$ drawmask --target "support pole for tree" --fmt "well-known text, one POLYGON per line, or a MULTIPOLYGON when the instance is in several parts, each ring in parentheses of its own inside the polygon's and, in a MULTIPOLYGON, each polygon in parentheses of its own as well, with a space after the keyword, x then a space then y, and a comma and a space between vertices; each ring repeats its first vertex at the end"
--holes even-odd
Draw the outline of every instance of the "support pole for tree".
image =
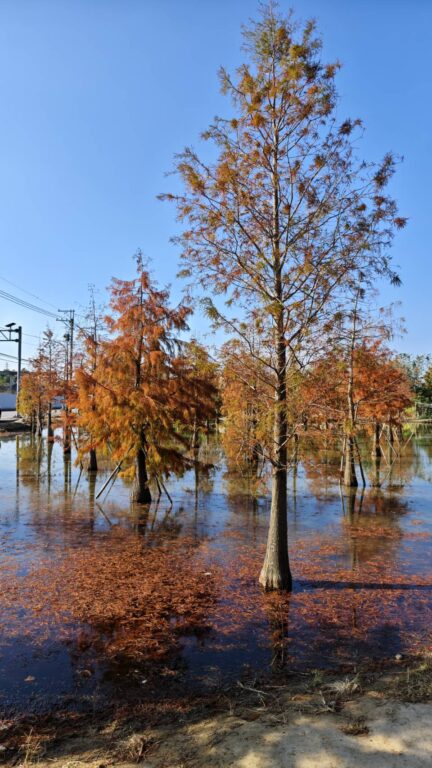
POLYGON ((95 499, 98 499, 102 494, 110 482, 120 470, 124 459, 122 459, 111 474, 98 492, 95 497, 95 499))
POLYGON ((359 465, 361 475, 362 479, 363 487, 364 489, 366 486, 366 481, 364 472, 361 459, 361 456, 358 444, 356 439, 354 436, 354 442, 357 454, 359 465))

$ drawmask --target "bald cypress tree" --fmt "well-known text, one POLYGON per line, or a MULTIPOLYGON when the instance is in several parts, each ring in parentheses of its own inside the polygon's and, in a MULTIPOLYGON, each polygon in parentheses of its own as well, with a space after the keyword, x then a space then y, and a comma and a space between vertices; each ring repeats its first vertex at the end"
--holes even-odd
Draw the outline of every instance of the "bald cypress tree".
POLYGON ((291 589, 287 539, 287 482, 289 426, 287 416, 287 368, 293 360, 301 360, 307 338, 318 332, 322 320, 330 321, 332 301, 348 282, 371 280, 378 275, 397 280, 390 264, 388 250, 395 228, 405 225, 386 189, 395 168, 395 159, 388 153, 379 165, 358 161, 354 147, 361 131, 360 120, 337 120, 335 78, 339 64, 322 62, 321 44, 312 21, 298 26, 291 16, 285 19, 271 5, 263 9, 260 19, 244 31, 245 60, 233 78, 224 68, 220 73, 222 90, 231 100, 231 115, 215 119, 203 136, 212 146, 211 153, 200 155, 189 147, 176 159, 176 169, 182 183, 182 192, 160 196, 175 201, 184 228, 177 240, 181 248, 184 271, 204 293, 207 310, 213 321, 245 339, 244 324, 258 328, 260 315, 270 319, 272 327, 272 347, 265 361, 273 381, 272 499, 267 550, 259 582, 267 589, 291 589))

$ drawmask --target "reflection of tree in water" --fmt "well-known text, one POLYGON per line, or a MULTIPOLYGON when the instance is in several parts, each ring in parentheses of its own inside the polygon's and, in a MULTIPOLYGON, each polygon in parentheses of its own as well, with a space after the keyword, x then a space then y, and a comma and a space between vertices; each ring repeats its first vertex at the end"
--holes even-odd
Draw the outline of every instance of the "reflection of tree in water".
MULTIPOLYGON (((368 489, 362 497, 361 491, 343 498, 343 538, 337 541, 338 552, 349 553, 348 571, 338 584, 335 565, 334 584, 318 587, 319 570, 332 564, 331 557, 326 561, 322 551, 311 552, 318 566, 314 574, 306 573, 304 580, 315 581, 313 587, 301 585, 287 603, 271 610, 265 606, 260 611, 267 626, 266 641, 271 646, 274 670, 292 661, 307 660, 318 665, 334 654, 335 643, 339 643, 346 656, 364 653, 373 655, 380 643, 398 644, 398 630, 385 618, 393 615, 389 609, 366 627, 367 612, 363 604, 380 609, 382 600, 380 592, 363 590, 359 585, 371 562, 376 565, 376 574, 385 571, 386 580, 391 580, 400 548, 402 533, 399 519, 409 510, 405 499, 385 486, 382 490, 368 489), (311 590, 306 600, 300 590, 311 590)), ((210 504, 218 503, 226 518, 227 529, 235 534, 220 545, 233 550, 233 574, 237 576, 238 550, 243 543, 256 554, 266 520, 268 499, 253 494, 250 479, 224 475, 226 495, 211 498, 215 470, 194 475, 196 496, 182 509, 176 503, 171 510, 165 497, 158 506, 129 508, 128 504, 108 506, 101 505, 112 522, 95 527, 95 520, 103 521, 96 500, 96 478, 85 475, 81 480, 80 492, 87 500, 71 499, 76 484, 70 481, 71 465, 63 465, 63 458, 57 459, 57 446, 51 447, 53 465, 51 494, 47 501, 48 475, 47 444, 25 439, 20 445, 20 482, 27 487, 30 520, 35 522, 35 535, 45 544, 58 543, 60 554, 68 545, 84 547, 105 538, 108 550, 111 535, 115 537, 119 517, 124 527, 129 527, 130 538, 145 548, 175 548, 185 534, 190 532, 190 521, 198 512, 204 518, 210 504), (30 472, 25 473, 26 461, 30 472)), ((329 450, 318 455, 312 450, 304 453, 304 465, 312 490, 319 495, 338 477, 339 465, 329 450)), ((422 447, 408 446, 401 460, 402 468, 393 469, 396 486, 401 477, 409 478, 424 461, 419 454, 426 455, 422 447)), ((238 588, 254 614, 260 599, 256 591, 248 592, 251 583, 255 584, 258 565, 254 562, 246 579, 238 588)), ((86 663, 85 643, 98 652, 97 637, 103 625, 95 623, 93 632, 77 638, 77 664, 86 663)), ((139 639, 139 621, 131 622, 124 630, 139 639)), ((207 631, 204 617, 189 630, 196 634, 207 631)), ((238 599, 234 621, 240 622, 243 603, 238 599)), ((197 550, 203 535, 197 526, 194 544, 197 550)), ((114 670, 119 662, 109 658, 107 668, 114 670)), ((296 500, 294 475, 290 504, 296 500)), ((180 659, 174 643, 172 659, 180 659)), ((217 581, 213 586, 216 597, 220 594, 217 581)), ((303 578, 300 567, 296 565, 299 582, 303 578)), ((384 457, 381 464, 381 474, 386 472, 384 457)), ((110 633, 117 631, 114 624, 107 627, 110 633)), ((132 554, 125 549, 124 558, 128 559, 132 554)), ((329 567, 326 579, 334 577, 329 567)), ((306 559, 312 555, 306 545, 306 559)), ((248 642, 255 643, 257 638, 251 636, 248 642)), ((146 581, 141 569, 141 582, 146 581)), ((227 610, 222 603, 221 612, 227 610)))
POLYGON ((189 633, 199 636, 207 629, 209 610, 216 599, 217 585, 214 577, 205 571, 205 560, 199 544, 189 539, 177 540, 173 537, 159 541, 154 538, 150 547, 139 536, 115 526, 101 538, 79 548, 65 548, 61 559, 53 569, 51 560, 39 563, 23 576, 10 577, 10 590, 0 590, 1 615, 11 608, 15 610, 17 623, 13 631, 11 625, 2 628, 7 634, 14 631, 18 637, 23 621, 29 638, 44 638, 44 633, 55 626, 57 640, 65 639, 82 652, 92 647, 99 659, 117 664, 123 661, 131 663, 156 662, 181 651, 178 638, 189 633), (21 606, 25 611, 25 618, 21 612, 21 606), (41 603, 45 608, 40 612, 41 603))
POLYGON ((289 660, 289 644, 291 639, 289 633, 289 619, 290 599, 291 595, 268 595, 264 605, 264 610, 268 624, 268 629, 269 643, 271 650, 271 661, 270 663, 272 671, 277 673, 283 669, 287 664, 289 660))
MULTIPOLYGON (((412 440, 406 442, 402 448, 396 444, 393 448, 387 443, 382 441, 382 457, 377 461, 376 455, 372 455, 371 440, 359 441, 363 467, 371 485, 377 487, 385 486, 389 487, 406 485, 411 482, 416 475, 421 475, 422 463, 419 456, 419 446, 412 440)), ((320 435, 313 437, 309 436, 302 444, 301 459, 309 485, 313 493, 318 496, 322 495, 327 491, 329 483, 335 484, 339 482, 340 474, 340 454, 337 436, 334 436, 326 450, 320 435)), ((432 445, 430 447, 432 457, 432 445)))
POLYGON ((230 470, 223 473, 224 488, 229 499, 233 499, 237 498, 245 503, 248 498, 257 498, 268 496, 269 492, 268 479, 268 471, 259 471, 254 472, 242 473, 230 470))
POLYGON ((196 463, 194 469, 194 488, 196 498, 200 494, 211 494, 213 491, 216 472, 216 465, 211 463, 204 463, 200 464, 196 463))
POLYGON ((254 479, 227 473, 224 477, 227 494, 225 502, 229 516, 226 524, 231 532, 240 531, 247 537, 251 536, 253 542, 262 541, 265 532, 266 522, 266 516, 269 510, 269 500, 266 494, 257 493, 254 479))
POLYGON ((45 438, 25 435, 20 439, 17 452, 17 483, 19 488, 25 489, 26 493, 20 500, 20 504, 28 517, 35 546, 40 542, 45 547, 58 547, 79 542, 85 543, 94 530, 95 502, 94 504, 95 488, 89 484, 89 493, 84 501, 80 498, 75 500, 77 484, 72 485, 73 471, 73 462, 69 456, 64 457, 60 445, 45 438))
POLYGON ((416 470, 415 474, 427 482, 432 483, 432 471, 431 467, 432 453, 432 440, 423 438, 414 444, 413 449, 415 450, 416 458, 416 470))
POLYGON ((355 490, 341 495, 342 510, 344 517, 344 529, 351 553, 351 564, 353 568, 360 566, 373 560, 379 562, 388 570, 393 566, 397 570, 396 559, 404 535, 399 523, 400 518, 409 512, 408 501, 393 493, 385 493, 371 488, 364 493, 355 490))
POLYGON ((321 436, 314 437, 310 436, 301 442, 301 461, 309 487, 316 496, 322 496, 326 494, 329 485, 339 482, 340 474, 340 451, 336 435, 328 444, 323 444, 321 436))
POLYGON ((17 468, 17 476, 20 482, 23 486, 30 485, 34 485, 35 481, 40 481, 42 464, 44 452, 44 442, 42 438, 37 438, 33 433, 29 436, 20 436, 16 442, 17 450, 16 454, 17 468))
POLYGON ((176 540, 181 535, 183 527, 182 515, 183 511, 182 507, 175 508, 160 499, 150 505, 131 504, 130 517, 132 530, 138 534, 141 540, 146 542, 154 546, 176 540))

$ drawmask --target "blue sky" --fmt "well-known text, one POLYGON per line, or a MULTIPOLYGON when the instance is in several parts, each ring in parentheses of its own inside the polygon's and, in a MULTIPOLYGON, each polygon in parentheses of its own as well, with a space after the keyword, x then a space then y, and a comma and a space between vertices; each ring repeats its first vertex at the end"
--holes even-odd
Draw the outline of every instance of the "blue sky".
MULTIPOLYGON (((168 240, 176 230, 175 209, 156 200, 157 193, 172 189, 175 181, 164 176, 171 168, 173 155, 187 144, 199 145, 199 135, 215 114, 230 114, 230 103, 219 93, 217 71, 221 64, 232 70, 241 62, 241 24, 256 14, 258 2, 246 0, 1 0, 0 5, 0 259, 0 288, 48 309, 78 307, 86 303, 89 282, 103 290, 113 275, 128 278, 132 272, 131 256, 139 246, 153 260, 154 273, 162 283, 174 283, 179 256, 168 240)), ((392 189, 410 226, 397 237, 393 251, 395 264, 400 265, 403 287, 398 289, 383 288, 382 302, 401 300, 408 333, 396 342, 398 348, 416 353, 432 351, 430 304, 432 269, 429 253, 429 227, 432 218, 430 186, 432 175, 431 129, 432 2, 428 0, 302 0, 280 4, 282 11, 292 6, 300 20, 315 16, 324 42, 324 57, 344 64, 338 78, 341 116, 362 117, 367 128, 361 153, 368 159, 380 158, 387 149, 405 156, 392 189)), ((48 319, 0 300, 0 323, 16 321, 25 327, 25 356, 31 355, 48 319)), ((15 355, 15 348, 3 344, 0 351, 15 355)), ((172 290, 177 299, 181 290, 176 284, 172 290)), ((202 321, 197 319, 195 329, 202 331, 202 321)))

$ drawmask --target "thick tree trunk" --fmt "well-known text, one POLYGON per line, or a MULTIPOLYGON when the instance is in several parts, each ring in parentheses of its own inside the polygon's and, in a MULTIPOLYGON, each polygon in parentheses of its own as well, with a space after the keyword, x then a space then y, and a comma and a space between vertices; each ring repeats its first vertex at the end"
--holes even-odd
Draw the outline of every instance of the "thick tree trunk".
POLYGON ((286 349, 283 328, 285 324, 282 311, 278 323, 278 339, 277 346, 278 356, 277 385, 275 403, 274 430, 275 460, 272 476, 272 494, 269 529, 265 558, 259 580, 261 585, 267 590, 274 590, 278 589, 290 591, 292 587, 292 579, 289 562, 288 545, 287 502, 287 425, 286 402, 286 349))
POLYGON ((358 486, 358 482, 356 474, 355 463, 355 457, 354 450, 355 452, 354 438, 351 436, 347 436, 345 443, 344 469, 343 476, 343 485, 347 487, 354 488, 358 486))
POLYGON ((89 452, 89 457, 88 472, 96 472, 98 471, 98 467, 96 450, 95 448, 91 448, 89 452))
POLYGON ((273 469, 272 482, 272 495, 269 530, 265 558, 259 580, 261 585, 267 590, 285 590, 290 591, 292 587, 292 578, 290 570, 288 551, 287 522, 287 469, 282 467, 277 467, 273 469))
POLYGON ((274 457, 272 481, 272 496, 269 528, 265 558, 259 580, 265 590, 274 590, 278 589, 290 591, 292 587, 292 578, 290 570, 288 550, 287 491, 287 403, 286 380, 287 373, 285 307, 284 308, 283 266, 280 249, 280 202, 279 195, 280 183, 278 167, 279 148, 279 126, 273 121, 272 173, 273 199, 272 263, 274 274, 274 294, 276 302, 276 310, 274 314, 275 325, 276 383, 274 413, 274 457))
POLYGON ((133 493, 133 501, 137 503, 146 504, 150 504, 152 499, 148 484, 148 479, 146 463, 146 455, 144 449, 141 447, 137 452, 135 464, 135 485, 133 493))

